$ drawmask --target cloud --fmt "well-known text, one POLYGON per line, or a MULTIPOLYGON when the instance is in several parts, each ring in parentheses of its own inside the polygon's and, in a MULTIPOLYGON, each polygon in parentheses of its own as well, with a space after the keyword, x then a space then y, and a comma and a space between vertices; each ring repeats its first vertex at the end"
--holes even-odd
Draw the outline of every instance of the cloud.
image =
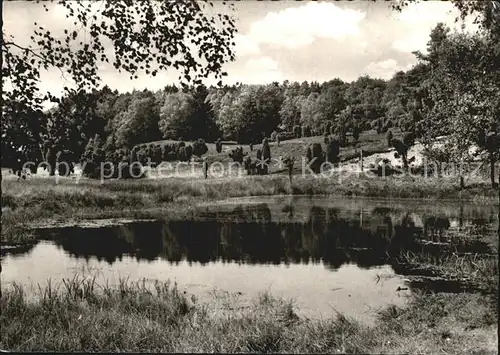
POLYGON ((452 29, 460 31, 463 24, 465 32, 472 31, 477 29, 477 25, 473 25, 473 18, 466 18, 464 22, 461 21, 455 22, 455 19, 459 17, 459 12, 451 2, 443 1, 430 1, 416 4, 412 4, 407 7, 400 13, 393 13, 392 17, 400 23, 402 29, 401 33, 405 35, 394 40, 391 47, 396 50, 405 53, 410 53, 414 51, 419 50, 425 53, 431 31, 440 21, 452 29))
POLYGON ((236 34, 234 39, 235 45, 234 49, 237 57, 239 58, 250 55, 255 55, 260 53, 260 49, 257 43, 252 40, 249 36, 242 35, 240 34, 236 34))
POLYGON ((429 36, 427 32, 422 32, 418 33, 414 33, 402 39, 395 40, 392 44, 392 48, 398 51, 405 53, 409 53, 413 52, 417 50, 422 50, 420 51, 425 52, 426 45, 429 40, 429 36))
POLYGON ((245 68, 249 70, 250 71, 257 70, 255 71, 264 70, 277 70, 278 68, 278 64, 276 61, 269 57, 261 57, 257 59, 253 58, 248 60, 245 65, 245 68))
POLYGON ((258 58, 252 58, 246 61, 243 71, 250 74, 245 75, 246 77, 245 83, 251 84, 258 83, 269 83, 275 81, 280 81, 284 80, 283 74, 279 69, 278 63, 270 57, 262 57, 258 58))
POLYGON ((412 4, 406 7, 400 12, 394 12, 393 17, 399 21, 402 21, 409 24, 419 25, 424 24, 434 24, 441 21, 453 22, 452 18, 458 14, 454 6, 451 2, 441 1, 431 1, 433 2, 428 2, 412 4))
MULTIPOLYGON (((390 11, 387 3, 379 1, 333 2, 234 2, 237 13, 236 25, 239 31, 234 38, 236 62, 227 63, 224 68, 228 73, 223 82, 230 84, 235 82, 254 83, 265 83, 287 79, 293 81, 314 80, 321 81, 339 77, 346 81, 354 80, 364 74, 386 78, 418 61, 411 52, 415 50, 425 51, 431 29, 440 21, 456 28, 454 21, 457 13, 452 4, 445 2, 420 2, 407 8, 401 13, 390 11)), ((27 44, 35 21, 47 28, 56 36, 65 30, 74 28, 72 21, 65 18, 66 10, 54 3, 47 3, 51 11, 44 12, 42 5, 27 1, 4 1, 2 5, 5 14, 4 28, 7 33, 14 35, 21 45, 27 44)), ((173 68, 154 77, 142 75, 136 80, 129 80, 127 74, 117 72, 111 64, 102 64, 99 71, 105 84, 122 91, 145 88, 158 89, 169 83, 177 82, 178 72, 173 68)), ((65 84, 57 70, 48 73, 43 72, 40 87, 58 93, 65 84)), ((113 58, 114 47, 109 43, 104 43, 107 53, 113 58)), ((214 3, 217 12, 227 10, 220 2, 214 3)), ((212 78, 205 80, 206 85, 215 84, 217 80, 212 78)), ((191 49, 195 47, 188 42, 191 49)))
POLYGON ((320 2, 310 2, 306 4, 298 7, 292 7, 276 12, 269 12, 264 18, 253 23, 250 28, 248 36, 258 43, 264 43, 294 49, 310 44, 319 38, 340 39, 359 34, 359 24, 365 17, 365 13, 361 11, 349 9, 343 9, 332 3, 320 2))
POLYGON ((391 58, 386 60, 371 63, 365 67, 365 74, 369 75, 372 77, 379 78, 387 80, 393 77, 395 73, 401 70, 405 71, 410 69, 414 64, 401 65, 397 60, 391 58))

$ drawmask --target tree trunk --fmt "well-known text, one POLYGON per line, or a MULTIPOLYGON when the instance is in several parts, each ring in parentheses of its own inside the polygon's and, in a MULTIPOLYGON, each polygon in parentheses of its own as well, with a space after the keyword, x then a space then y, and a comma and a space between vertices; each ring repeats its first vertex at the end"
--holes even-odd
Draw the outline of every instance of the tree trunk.
POLYGON ((465 187, 464 177, 461 175, 460 178, 460 189, 464 189, 465 187))
POLYGON ((491 183, 493 188, 496 186, 495 181, 495 160, 493 154, 490 154, 490 175, 491 183))

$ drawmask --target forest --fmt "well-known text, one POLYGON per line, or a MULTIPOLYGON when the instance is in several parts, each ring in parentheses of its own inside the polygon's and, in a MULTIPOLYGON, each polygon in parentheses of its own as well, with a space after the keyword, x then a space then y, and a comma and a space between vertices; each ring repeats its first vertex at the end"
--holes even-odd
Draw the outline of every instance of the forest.
POLYGON ((410 70, 397 72, 390 80, 362 76, 350 83, 337 78, 324 82, 276 82, 260 85, 237 84, 207 87, 203 85, 167 85, 159 91, 146 90, 121 93, 106 86, 90 91, 70 91, 58 105, 47 111, 33 110, 20 117, 18 112, 6 113, 2 127, 2 166, 13 166, 25 161, 39 162, 44 160, 53 168, 57 161, 88 162, 87 176, 94 176, 96 167, 103 161, 113 162, 142 160, 137 155, 156 157, 153 161, 172 160, 189 160, 192 154, 201 156, 207 151, 203 146, 205 142, 235 141, 239 144, 259 143, 265 138, 282 140, 309 136, 332 135, 341 143, 349 133, 355 138, 360 132, 372 129, 381 134, 395 128, 410 133, 425 146, 427 157, 432 160, 458 163, 479 158, 491 167, 491 182, 495 184, 494 167, 498 159, 500 143, 500 62, 498 58, 498 41, 483 33, 466 34, 453 32, 443 24, 439 24, 431 31, 426 53, 414 52, 418 62, 410 70), (157 145, 150 148, 146 143, 162 140, 178 141, 177 145, 157 145), (439 136, 448 136, 445 146, 434 144, 439 136), (184 147, 184 141, 197 141, 193 146, 184 147), (472 145, 480 148, 473 156, 470 152, 472 145))

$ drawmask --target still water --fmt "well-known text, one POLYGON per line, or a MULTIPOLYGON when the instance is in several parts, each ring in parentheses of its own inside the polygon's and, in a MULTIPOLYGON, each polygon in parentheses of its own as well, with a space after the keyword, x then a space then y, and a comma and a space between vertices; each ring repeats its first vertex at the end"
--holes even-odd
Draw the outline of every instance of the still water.
MULTIPOLYGON (((38 284, 45 285, 49 279, 56 285, 64 278, 71 278, 75 275, 95 276, 98 283, 116 284, 120 278, 150 282, 155 280, 176 281, 180 289, 197 296, 200 301, 210 302, 214 292, 225 292, 235 297, 239 307, 247 304, 261 292, 269 291, 274 295, 294 300, 299 314, 310 317, 329 317, 337 311, 366 322, 371 322, 377 310, 391 304, 402 305, 408 292, 401 270, 391 257, 405 250, 416 251, 423 247, 418 241, 422 239, 435 240, 447 229, 474 228, 493 235, 498 222, 498 207, 415 202, 381 201, 362 199, 339 199, 311 197, 271 197, 230 200, 214 205, 199 206, 195 220, 171 221, 144 221, 92 227, 45 228, 37 231, 40 241, 29 249, 18 252, 3 252, 2 286, 6 287, 14 281, 34 290, 38 284)), ((476 252, 484 252, 487 246, 476 244, 476 252)))

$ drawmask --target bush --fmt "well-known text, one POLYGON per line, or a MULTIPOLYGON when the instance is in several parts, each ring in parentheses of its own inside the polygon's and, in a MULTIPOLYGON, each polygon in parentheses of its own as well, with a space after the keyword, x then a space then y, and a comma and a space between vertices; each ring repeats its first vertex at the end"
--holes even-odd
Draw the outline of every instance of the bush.
POLYGON ((262 142, 262 159, 265 163, 263 167, 262 172, 264 174, 268 174, 268 165, 270 164, 271 160, 271 153, 269 144, 267 138, 264 138, 262 142))
POLYGON ((409 147, 413 146, 415 143, 416 136, 415 135, 413 132, 408 132, 410 133, 406 133, 403 138, 403 143, 409 147))
POLYGON ((58 170, 59 177, 60 176, 69 176, 69 174, 74 172, 73 157, 74 156, 73 152, 72 152, 68 150, 63 150, 56 153, 56 163, 58 170))
POLYGON ((397 154, 402 158, 404 170, 407 171, 409 164, 409 163, 407 155, 411 145, 406 144, 402 141, 399 139, 392 139, 391 141, 392 145, 396 150, 397 154))
POLYGON ((375 129, 378 134, 380 134, 382 132, 383 128, 383 120, 382 118, 378 118, 374 120, 373 119, 371 126, 372 129, 375 129))
POLYGON ((185 151, 185 161, 190 161, 193 154, 193 146, 191 145, 187 145, 184 147, 185 151))
POLYGON ((283 141, 292 139, 296 138, 294 132, 289 132, 283 131, 285 132, 281 132, 278 134, 280 142, 283 141))
POLYGON ((152 152, 152 161, 157 164, 160 164, 162 161, 162 153, 161 146, 157 144, 156 143, 153 147, 152 152))
POLYGON ((252 161, 251 157, 247 156, 244 161, 244 168, 247 172, 247 175, 253 175, 257 173, 256 162, 252 161))
POLYGON ((387 141, 388 148, 389 147, 393 146, 392 145, 393 134, 392 131, 389 130, 387 133, 386 137, 387 141))
POLYGON ((231 150, 228 155, 234 162, 243 163, 243 160, 247 153, 244 153, 242 147, 238 147, 231 150))
POLYGON ((323 130, 323 134, 325 135, 329 135, 331 130, 332 124, 332 123, 328 121, 328 122, 325 123, 323 127, 324 127, 323 130))
POLYGON ((308 149, 307 153, 308 159, 308 163, 310 163, 311 170, 315 173, 320 173, 321 167, 322 163, 323 165, 325 155, 322 148, 320 143, 313 143, 308 149))
POLYGON ((309 145, 306 150, 306 157, 308 162, 310 162, 311 161, 313 156, 312 153, 312 149, 310 145, 309 145))
POLYGON ((222 143, 220 138, 218 138, 215 143, 217 153, 221 153, 222 151, 222 143))
POLYGON ((208 152, 208 148, 203 139, 197 139, 193 144, 192 149, 192 153, 197 156, 200 157, 204 154, 208 152))
POLYGON ((311 136, 311 132, 310 127, 306 126, 308 125, 304 125, 303 124, 301 133, 302 137, 309 137, 311 136))
POLYGON ((353 139, 356 141, 358 140, 360 136, 361 130, 359 126, 360 125, 355 124, 353 127, 352 132, 353 139))
POLYGON ((296 125, 293 128, 293 136, 296 138, 301 138, 302 134, 301 136, 302 131, 300 126, 296 125))
POLYGON ((179 147, 177 154, 178 159, 181 161, 187 161, 187 157, 186 148, 184 145, 183 147, 179 147))
POLYGON ((276 141, 277 135, 278 135, 277 131, 274 131, 272 132, 270 137, 271 141, 276 141))
POLYGON ((337 137, 330 137, 326 146, 326 158, 328 162, 332 163, 336 163, 338 162, 338 158, 340 151, 340 143, 337 137))

